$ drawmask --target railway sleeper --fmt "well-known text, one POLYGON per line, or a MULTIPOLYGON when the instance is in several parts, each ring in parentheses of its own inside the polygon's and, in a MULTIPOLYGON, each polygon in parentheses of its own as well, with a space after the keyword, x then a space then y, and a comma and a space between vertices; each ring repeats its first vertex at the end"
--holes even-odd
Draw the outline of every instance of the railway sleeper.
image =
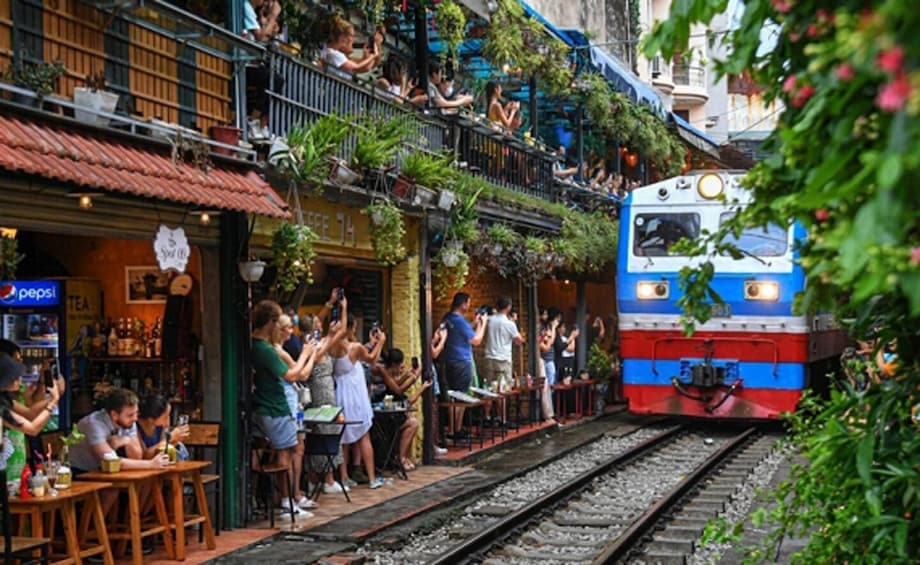
POLYGON ((471 514, 494 517, 503 517, 512 513, 515 510, 507 506, 495 505, 486 505, 470 511, 471 514))
POLYGON ((724 500, 716 501, 702 501, 695 499, 688 503, 683 507, 682 511, 693 511, 697 510, 706 511, 713 513, 723 512, 725 505, 724 500))
POLYGON ((661 538, 657 536, 647 544, 648 551, 661 552, 682 552, 688 554, 693 552, 695 544, 695 540, 688 540, 672 538, 661 538))
POLYGON ((574 539, 570 537, 555 537, 544 535, 534 531, 529 531, 521 536, 519 543, 524 543, 538 547, 543 546, 566 547, 593 548, 598 549, 604 545, 604 539, 600 538, 596 540, 586 540, 574 539))
POLYGON ((724 495, 711 494, 707 492, 704 492, 688 501, 688 504, 700 503, 709 504, 724 504, 729 497, 724 495))
POLYGON ((667 537, 676 537, 682 539, 699 539, 702 535, 706 525, 696 526, 677 526, 669 524, 665 524, 657 531, 656 535, 664 535, 667 537))
POLYGON ((568 548, 576 551, 558 552, 536 550, 516 545, 510 545, 504 547, 500 552, 511 557, 533 560, 546 561, 557 561, 565 563, 581 562, 586 560, 590 560, 595 556, 597 552, 596 548, 584 548, 584 551, 578 551, 577 548, 568 548))
POLYGON ((717 472, 716 476, 721 479, 745 479, 750 474, 750 470, 722 470, 724 471, 717 472))
POLYGON ((667 527, 685 527, 698 528, 702 531, 710 520, 711 516, 703 517, 689 517, 682 514, 667 523, 667 527))
POLYGON ((589 517, 560 517, 552 517, 552 522, 558 526, 591 527, 597 527, 601 528, 608 527, 621 527, 629 521, 612 516, 603 518, 599 517, 587 518, 589 517))
POLYGON ((629 519, 637 513, 628 509, 623 509, 606 507, 595 505, 587 504, 580 502, 574 502, 567 506, 567 511, 581 513, 594 516, 597 515, 619 517, 623 519, 629 519))
POLYGON ((552 532, 557 532, 562 534, 577 535, 599 535, 612 536, 622 529, 622 527, 612 526, 607 525, 603 526, 562 526, 548 520, 540 523, 537 529, 541 531, 552 532))
POLYGON ((638 559, 630 560, 631 563, 640 562, 648 564, 661 565, 686 565, 686 555, 682 553, 664 552, 648 552, 643 554, 638 559))
POLYGON ((707 520, 712 518, 719 512, 715 510, 704 508, 696 508, 686 507, 681 510, 679 515, 683 518, 695 518, 707 520))

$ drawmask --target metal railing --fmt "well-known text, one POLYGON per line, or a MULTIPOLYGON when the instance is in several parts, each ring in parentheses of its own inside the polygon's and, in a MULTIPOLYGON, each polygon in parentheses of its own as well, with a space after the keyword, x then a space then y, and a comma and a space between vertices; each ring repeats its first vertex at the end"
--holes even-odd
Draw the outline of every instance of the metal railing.
POLYGON ((686 65, 676 64, 672 66, 672 79, 675 85, 681 85, 706 89, 706 79, 705 68, 686 65))
POLYGON ((671 80, 671 69, 670 67, 661 56, 654 56, 649 62, 649 67, 650 75, 653 80, 657 79, 662 80, 671 80))

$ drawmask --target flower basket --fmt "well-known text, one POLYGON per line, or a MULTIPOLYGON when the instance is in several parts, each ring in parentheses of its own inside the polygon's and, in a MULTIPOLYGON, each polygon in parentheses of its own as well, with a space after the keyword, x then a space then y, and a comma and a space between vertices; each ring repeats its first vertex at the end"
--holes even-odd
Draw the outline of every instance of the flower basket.
POLYGON ((330 180, 336 183, 344 185, 358 186, 362 179, 362 175, 352 170, 345 162, 340 159, 333 159, 333 165, 330 180))
POLYGON ((247 282, 256 282, 260 280, 264 272, 266 263, 258 260, 252 261, 241 261, 238 265, 239 272, 242 279, 247 282))
POLYGON ((110 118, 99 114, 102 113, 109 114, 114 113, 119 99, 120 95, 102 90, 97 90, 87 87, 75 87, 73 100, 75 105, 87 109, 87 110, 76 108, 74 111, 74 117, 79 121, 96 126, 105 127, 109 125, 110 118))
MULTIPOLYGON (((229 145, 237 146, 241 136, 241 130, 235 127, 226 125, 215 125, 210 127, 209 134, 212 140, 229 145)), ((236 152, 230 148, 220 147, 215 147, 214 150, 217 154, 232 155, 236 152)))

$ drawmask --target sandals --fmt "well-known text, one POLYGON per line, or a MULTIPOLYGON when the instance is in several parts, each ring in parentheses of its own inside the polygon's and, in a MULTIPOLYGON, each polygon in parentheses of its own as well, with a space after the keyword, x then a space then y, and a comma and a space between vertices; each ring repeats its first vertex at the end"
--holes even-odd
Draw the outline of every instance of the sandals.
POLYGON ((407 458, 403 458, 401 461, 402 465, 406 472, 407 471, 412 471, 416 469, 416 467, 412 462, 411 460, 407 458))

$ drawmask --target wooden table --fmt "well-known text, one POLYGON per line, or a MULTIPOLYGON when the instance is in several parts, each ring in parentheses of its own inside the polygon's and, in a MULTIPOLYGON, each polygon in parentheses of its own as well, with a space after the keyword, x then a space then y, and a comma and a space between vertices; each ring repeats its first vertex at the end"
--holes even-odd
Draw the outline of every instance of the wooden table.
MULTIPOLYGON (((30 516, 32 536, 39 537, 54 536, 55 512, 60 514, 65 539, 66 557, 52 562, 58 565, 75 564, 79 565, 85 557, 102 554, 105 565, 110 565, 114 563, 104 518, 98 495, 99 491, 112 486, 110 482, 78 482, 74 481, 70 488, 58 490, 57 496, 47 495, 25 499, 13 498, 9 500, 10 513, 30 516), (80 540, 86 541, 86 534, 91 519, 97 536, 97 544, 81 548, 80 540), (76 521, 76 503, 84 503, 79 537, 76 521)), ((24 525, 23 520, 20 525, 20 533, 24 525)))
POLYGON ((129 510, 129 532, 112 532, 108 534, 110 540, 123 540, 130 541, 132 545, 132 561, 134 565, 141 565, 143 559, 142 548, 142 538, 158 534, 162 535, 168 558, 175 559, 175 552, 170 531, 171 525, 167 514, 162 492, 162 485, 170 469, 157 469, 155 470, 142 470, 122 471, 115 473, 105 473, 97 471, 80 474, 74 484, 84 481, 104 481, 110 483, 113 488, 126 490, 128 496, 129 510), (155 505, 158 523, 143 530, 139 493, 144 486, 149 486, 155 505))
POLYGON ((173 501, 174 522, 172 524, 176 533, 176 552, 175 559, 181 561, 185 559, 186 543, 185 529, 189 526, 200 523, 204 529, 204 538, 208 549, 216 549, 216 542, 205 491, 202 479, 202 470, 210 466, 212 462, 200 461, 180 461, 166 468, 167 478, 170 482, 173 501), (200 514, 186 517, 184 509, 183 482, 186 478, 190 479, 194 488, 196 500, 200 514))

